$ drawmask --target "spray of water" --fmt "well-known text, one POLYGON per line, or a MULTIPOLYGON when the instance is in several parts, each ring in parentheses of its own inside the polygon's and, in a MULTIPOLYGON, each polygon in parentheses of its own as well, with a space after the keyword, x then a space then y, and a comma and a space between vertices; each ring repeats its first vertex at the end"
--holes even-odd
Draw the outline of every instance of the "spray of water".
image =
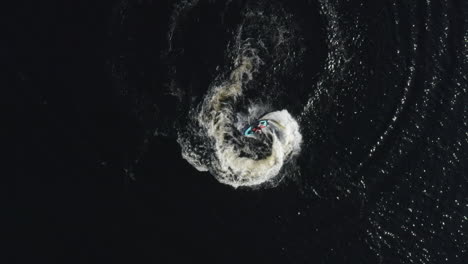
POLYGON ((181 146, 183 157, 196 168, 201 171, 210 171, 220 183, 228 184, 234 187, 259 185, 277 180, 283 165, 292 159, 299 153, 302 140, 298 123, 287 110, 272 111, 269 107, 259 103, 250 103, 246 111, 236 111, 248 84, 254 80, 256 72, 260 71, 263 63, 258 54, 258 50, 252 46, 250 41, 241 38, 242 30, 242 25, 239 30, 234 49, 236 51, 233 63, 234 67, 224 80, 212 85, 201 104, 191 112, 192 125, 185 133, 180 133, 178 141, 181 146), (243 129, 254 121, 259 119, 268 120, 268 126, 262 129, 261 133, 257 133, 251 136, 244 136, 243 129))

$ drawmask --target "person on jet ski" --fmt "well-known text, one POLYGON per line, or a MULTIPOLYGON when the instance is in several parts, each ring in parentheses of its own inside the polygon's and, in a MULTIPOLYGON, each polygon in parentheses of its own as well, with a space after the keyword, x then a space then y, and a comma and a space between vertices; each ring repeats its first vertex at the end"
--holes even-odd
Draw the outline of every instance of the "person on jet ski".
POLYGON ((244 130, 244 135, 247 136, 252 135, 255 133, 262 133, 262 129, 267 127, 269 125, 268 120, 259 120, 257 124, 255 125, 256 126, 252 125, 248 127, 244 130))

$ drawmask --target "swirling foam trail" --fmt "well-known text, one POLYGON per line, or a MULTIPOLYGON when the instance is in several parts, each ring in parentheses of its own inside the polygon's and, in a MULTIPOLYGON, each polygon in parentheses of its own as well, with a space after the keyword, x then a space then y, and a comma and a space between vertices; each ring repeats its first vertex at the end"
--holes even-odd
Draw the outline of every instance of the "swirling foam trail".
POLYGON ((276 179, 284 163, 299 153, 302 140, 298 124, 286 110, 271 112, 262 116, 255 115, 260 111, 261 105, 250 105, 250 114, 244 116, 234 112, 234 108, 243 94, 243 88, 251 81, 261 62, 254 49, 245 44, 234 62, 235 68, 228 79, 219 85, 213 85, 198 110, 194 115, 195 130, 193 127, 189 133, 196 133, 199 140, 195 140, 181 134, 178 140, 182 148, 183 157, 200 171, 210 171, 219 182, 235 187, 242 186, 252 186, 270 182, 276 179), (252 120, 260 119, 271 120, 269 127, 262 129, 263 133, 252 138, 246 137, 239 128, 245 127, 252 120), (261 149, 256 146, 263 146, 261 149))

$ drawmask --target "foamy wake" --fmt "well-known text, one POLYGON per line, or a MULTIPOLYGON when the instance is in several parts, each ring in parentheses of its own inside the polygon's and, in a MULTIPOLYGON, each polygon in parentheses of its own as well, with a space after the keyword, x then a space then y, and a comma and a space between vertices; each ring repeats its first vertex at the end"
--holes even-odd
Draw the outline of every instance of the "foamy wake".
POLYGON ((220 182, 234 187, 245 186, 252 186, 275 182, 283 177, 279 177, 283 165, 299 153, 302 137, 299 131, 299 125, 287 110, 270 111, 266 114, 260 115, 261 111, 268 111, 265 106, 258 104, 250 104, 245 112, 235 112, 238 107, 247 84, 252 81, 262 63, 255 50, 247 44, 239 43, 234 61, 234 68, 227 79, 216 85, 212 85, 202 103, 191 112, 192 124, 185 133, 180 133, 178 141, 181 146, 183 157, 196 168, 201 171, 209 171, 220 182), (269 120, 269 126, 263 129, 262 133, 249 137, 243 135, 243 129, 253 121, 258 119, 269 120))

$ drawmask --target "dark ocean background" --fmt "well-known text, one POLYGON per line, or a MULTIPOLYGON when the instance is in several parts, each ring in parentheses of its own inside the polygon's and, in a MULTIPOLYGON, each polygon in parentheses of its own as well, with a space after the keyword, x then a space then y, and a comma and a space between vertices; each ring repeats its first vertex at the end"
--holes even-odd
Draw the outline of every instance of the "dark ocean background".
POLYGON ((318 1, 176 0, 172 1, 118 0, 89 2, 79 1, 19 3, 4 15, 7 27, 1 55, 6 65, 4 104, 12 113, 6 121, 13 129, 7 140, 13 140, 13 172, 11 194, 13 201, 6 212, 13 217, 13 250, 8 250, 5 263, 191 263, 199 262, 244 263, 468 263, 468 79, 468 1, 318 1), (265 61, 245 99, 269 103, 275 109, 286 109, 299 121, 303 140, 300 156, 284 168, 284 177, 277 185, 237 189, 220 183, 208 172, 199 172, 182 158, 178 135, 187 132, 190 111, 200 103, 215 80, 222 79, 230 68, 229 51, 239 25, 244 22, 253 38, 268 44, 283 38, 287 40, 275 54, 264 52, 259 56, 265 61), (242 22, 244 14, 252 10, 264 12, 262 18, 242 22))

